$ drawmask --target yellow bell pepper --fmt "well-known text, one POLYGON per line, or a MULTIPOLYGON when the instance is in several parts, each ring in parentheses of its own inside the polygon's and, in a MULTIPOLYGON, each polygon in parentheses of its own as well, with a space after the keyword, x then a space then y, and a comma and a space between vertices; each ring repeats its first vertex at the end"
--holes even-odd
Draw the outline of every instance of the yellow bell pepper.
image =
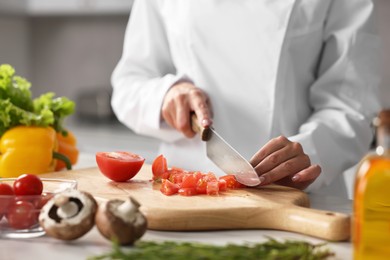
POLYGON ((39 174, 54 171, 56 163, 56 152, 58 149, 58 142, 56 136, 56 131, 50 127, 24 126, 20 125, 7 130, 2 136, 0 142, 0 177, 17 177, 22 174, 26 173, 33 174, 39 174))

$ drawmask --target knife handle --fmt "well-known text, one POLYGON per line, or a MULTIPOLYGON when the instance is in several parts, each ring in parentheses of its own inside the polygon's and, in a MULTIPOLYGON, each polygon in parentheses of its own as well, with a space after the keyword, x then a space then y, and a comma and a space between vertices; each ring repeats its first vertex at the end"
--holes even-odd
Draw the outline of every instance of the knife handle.
POLYGON ((200 136, 202 141, 208 141, 211 137, 211 131, 209 127, 205 128, 199 124, 198 118, 194 112, 192 112, 191 115, 191 126, 192 130, 196 133, 199 133, 200 136))

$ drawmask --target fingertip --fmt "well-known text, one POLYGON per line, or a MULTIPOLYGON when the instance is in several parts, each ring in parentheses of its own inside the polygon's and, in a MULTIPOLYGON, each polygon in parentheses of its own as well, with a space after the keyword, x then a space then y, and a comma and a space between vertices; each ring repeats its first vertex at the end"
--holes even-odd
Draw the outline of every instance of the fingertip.
POLYGON ((292 177, 292 181, 295 182, 299 182, 299 181, 301 178, 301 176, 297 174, 296 174, 292 177))
POLYGON ((201 122, 201 123, 203 127, 207 127, 211 126, 212 122, 212 120, 208 118, 204 118, 201 122))

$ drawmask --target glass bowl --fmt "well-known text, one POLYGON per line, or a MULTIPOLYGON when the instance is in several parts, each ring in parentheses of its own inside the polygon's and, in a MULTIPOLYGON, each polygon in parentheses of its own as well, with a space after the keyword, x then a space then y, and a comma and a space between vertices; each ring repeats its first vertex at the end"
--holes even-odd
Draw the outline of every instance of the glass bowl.
MULTIPOLYGON (((38 218, 40 211, 44 204, 56 194, 69 189, 77 189, 77 181, 72 180, 45 178, 40 178, 43 184, 43 191, 41 195, 29 195, 25 196, 9 195, 0 195, 0 237, 13 238, 28 238, 41 236, 45 234, 44 230, 39 226, 38 218)), ((0 178, 0 183, 7 183, 12 187, 16 178, 0 178)))

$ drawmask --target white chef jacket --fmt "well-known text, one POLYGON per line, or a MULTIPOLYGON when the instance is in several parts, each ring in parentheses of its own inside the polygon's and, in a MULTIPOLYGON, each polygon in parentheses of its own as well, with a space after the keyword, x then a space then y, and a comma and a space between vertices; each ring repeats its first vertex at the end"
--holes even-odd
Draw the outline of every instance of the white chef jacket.
POLYGON ((248 159, 272 138, 285 134, 291 141, 300 142, 313 163, 322 165, 322 173, 311 187, 317 188, 332 181, 336 175, 357 162, 368 150, 374 134, 369 124, 380 108, 378 96, 379 75, 378 58, 379 41, 371 26, 373 4, 370 0, 159 0, 141 0, 134 3, 125 36, 123 54, 112 76, 113 93, 112 106, 119 120, 137 133, 162 139, 161 152, 167 158, 169 166, 177 166, 190 170, 213 171, 220 175, 220 170, 206 158, 205 143, 198 137, 189 139, 162 121, 161 109, 164 96, 171 86, 181 80, 191 81, 209 95, 214 113, 213 126, 232 146, 248 159))

